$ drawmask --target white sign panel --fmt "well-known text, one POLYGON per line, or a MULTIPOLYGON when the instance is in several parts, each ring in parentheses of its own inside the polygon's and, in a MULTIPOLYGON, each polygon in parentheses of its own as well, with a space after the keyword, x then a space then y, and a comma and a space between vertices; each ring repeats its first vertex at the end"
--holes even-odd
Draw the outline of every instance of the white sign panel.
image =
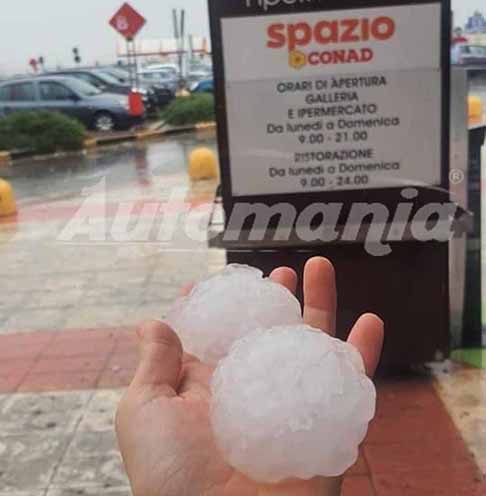
POLYGON ((226 83, 226 104, 232 187, 233 196, 237 196, 396 187, 411 185, 438 185, 441 181, 441 127, 442 79, 440 67, 441 25, 440 4, 419 5, 221 19, 226 83))
POLYGON ((291 75, 309 76, 313 75, 411 69, 440 67, 440 4, 421 5, 320 12, 255 17, 222 19, 222 25, 226 81, 246 81, 287 77, 291 75))

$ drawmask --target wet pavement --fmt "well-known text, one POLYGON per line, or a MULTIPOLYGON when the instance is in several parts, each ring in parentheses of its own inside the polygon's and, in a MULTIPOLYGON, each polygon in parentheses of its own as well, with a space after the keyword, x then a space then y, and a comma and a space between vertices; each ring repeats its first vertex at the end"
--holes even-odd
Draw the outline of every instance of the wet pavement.
POLYGON ((206 146, 215 150, 216 146, 214 133, 209 131, 184 135, 162 141, 135 144, 130 143, 94 149, 90 151, 51 158, 28 159, 16 161, 13 167, 1 169, 1 175, 9 180, 14 187, 21 205, 30 204, 36 201, 44 203, 58 199, 77 198, 82 194, 82 190, 96 185, 100 179, 105 179, 108 191, 113 192, 121 188, 131 188, 135 194, 138 189, 145 193, 147 188, 153 192, 161 188, 161 177, 178 178, 181 184, 185 184, 188 156, 195 147, 206 146))
MULTIPOLYGON (((7 170, 0 168, 0 175, 8 176, 18 196, 19 217, 0 222, 0 455, 0 496, 55 496, 94 495, 128 496, 130 492, 119 456, 113 430, 114 413, 121 394, 132 378, 138 360, 134 328, 143 320, 162 317, 182 286, 219 269, 225 264, 225 252, 208 249, 204 235, 217 185, 216 181, 191 182, 187 175, 187 155, 197 146, 215 147, 215 135, 209 132, 142 144, 130 144, 57 159, 24 161, 7 170)), ((449 363, 436 367, 431 375, 394 379, 378 382, 378 413, 357 463, 346 476, 343 496, 478 496, 486 494, 486 372, 449 363)))
POLYGON ((175 140, 136 146, 132 145, 97 151, 91 155, 27 162, 15 165, 8 175, 18 198, 19 214, 16 222, 3 222, 0 229, 0 273, 3 283, 0 287, 0 334, 46 329, 52 330, 135 324, 143 318, 161 316, 166 305, 173 299, 181 285, 204 275, 212 259, 221 260, 221 256, 209 254, 206 243, 191 240, 180 227, 185 224, 186 208, 193 209, 202 203, 211 206, 217 183, 209 181, 191 185, 187 176, 187 156, 195 146, 214 146, 214 134, 202 134, 181 137, 175 140), (189 250, 194 254, 180 264, 181 253, 189 250), (170 233, 173 222, 178 224, 176 231, 170 233))

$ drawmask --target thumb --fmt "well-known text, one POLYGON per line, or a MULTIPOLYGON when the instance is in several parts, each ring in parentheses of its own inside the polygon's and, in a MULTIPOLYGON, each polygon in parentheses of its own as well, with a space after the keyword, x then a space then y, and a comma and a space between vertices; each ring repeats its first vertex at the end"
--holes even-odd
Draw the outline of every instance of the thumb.
POLYGON ((151 321, 142 325, 138 330, 138 335, 140 339, 139 352, 140 350, 140 359, 137 371, 130 387, 154 387, 162 391, 164 395, 171 396, 177 395, 178 382, 181 369, 183 352, 182 345, 178 337, 172 329, 164 323, 156 321, 151 321))

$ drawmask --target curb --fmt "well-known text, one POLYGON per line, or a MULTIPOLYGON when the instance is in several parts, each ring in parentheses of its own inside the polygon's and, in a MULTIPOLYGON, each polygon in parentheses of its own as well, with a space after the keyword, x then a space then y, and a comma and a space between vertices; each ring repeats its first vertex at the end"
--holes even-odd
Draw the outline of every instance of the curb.
POLYGON ((216 129, 216 122, 209 122, 205 123, 200 123, 195 125, 195 129, 198 130, 207 130, 216 129))
MULTIPOLYGON (((73 154, 78 154, 91 151, 99 147, 134 141, 144 141, 184 133, 211 130, 216 128, 216 122, 208 122, 185 126, 165 126, 158 129, 147 130, 130 133, 120 133, 115 135, 92 137, 85 139, 83 149, 73 152, 73 154)), ((26 151, 22 151, 8 152, 0 151, 0 167, 9 166, 15 161, 23 158, 46 159, 57 157, 70 154, 68 152, 60 152, 52 154, 40 155, 26 151)))
POLYGON ((137 133, 135 139, 138 141, 153 139, 161 137, 165 134, 162 130, 149 130, 137 133))
POLYGON ((160 138, 165 136, 188 132, 192 132, 209 129, 216 129, 216 122, 208 122, 206 123, 199 123, 194 125, 182 126, 164 126, 158 129, 149 129, 132 133, 121 133, 117 135, 111 135, 107 137, 97 137, 91 138, 85 141, 85 148, 93 148, 100 146, 124 142, 131 141, 141 141, 160 138))

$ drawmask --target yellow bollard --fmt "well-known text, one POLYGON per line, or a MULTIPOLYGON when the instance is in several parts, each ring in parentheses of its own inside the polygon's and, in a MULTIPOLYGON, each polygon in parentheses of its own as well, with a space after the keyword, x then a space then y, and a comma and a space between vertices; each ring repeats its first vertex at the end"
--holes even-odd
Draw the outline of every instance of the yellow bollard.
POLYGON ((16 202, 14 193, 10 183, 0 178, 0 217, 9 216, 13 215, 17 213, 16 202))
POLYGON ((84 148, 88 149, 92 149, 97 147, 97 139, 95 138, 86 138, 84 141, 84 148))
POLYGON ((184 89, 180 89, 176 94, 177 97, 182 98, 180 97, 185 98, 191 96, 191 94, 188 90, 184 89))
POLYGON ((189 177, 194 181, 205 179, 216 179, 219 175, 218 161, 215 153, 211 150, 207 148, 197 148, 190 154, 189 161, 189 177))
POLYGON ((469 119, 480 119, 482 116, 482 100, 480 97, 474 96, 469 96, 468 99, 468 107, 469 119))

